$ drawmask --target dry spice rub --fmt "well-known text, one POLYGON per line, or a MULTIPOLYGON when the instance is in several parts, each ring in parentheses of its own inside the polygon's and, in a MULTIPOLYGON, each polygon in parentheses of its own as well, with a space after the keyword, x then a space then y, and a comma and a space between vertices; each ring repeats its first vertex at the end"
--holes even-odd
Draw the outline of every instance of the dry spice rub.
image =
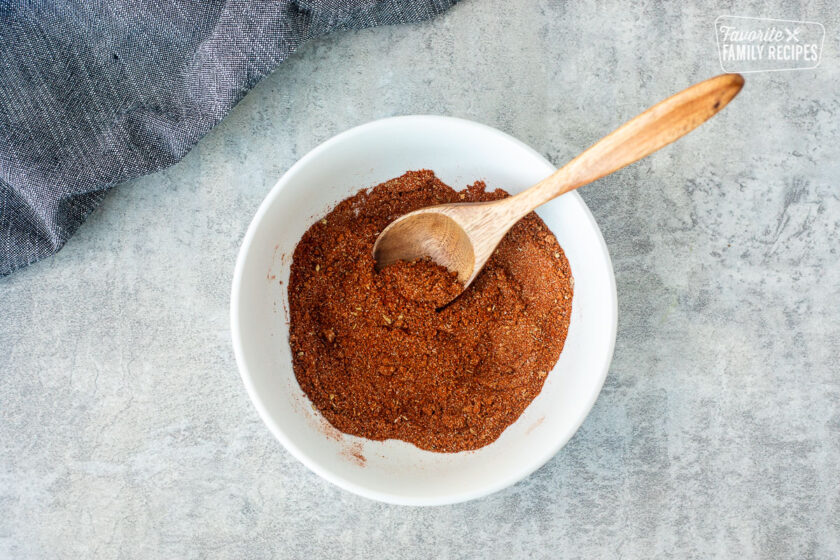
POLYGON ((530 213, 509 232, 474 283, 459 298, 441 310, 437 309, 461 290, 454 274, 428 261, 400 262, 376 273, 371 248, 382 229, 394 219, 410 211, 435 204, 491 200, 508 196, 504 191, 486 192, 482 181, 458 192, 441 182, 430 170, 412 171, 344 200, 305 233, 294 253, 289 286, 290 338, 295 374, 300 386, 327 420, 340 431, 375 440, 397 438, 431 451, 452 452, 476 449, 495 441, 540 392, 547 375, 558 359, 566 338, 571 310, 572 278, 567 259, 555 238, 536 214, 530 213))

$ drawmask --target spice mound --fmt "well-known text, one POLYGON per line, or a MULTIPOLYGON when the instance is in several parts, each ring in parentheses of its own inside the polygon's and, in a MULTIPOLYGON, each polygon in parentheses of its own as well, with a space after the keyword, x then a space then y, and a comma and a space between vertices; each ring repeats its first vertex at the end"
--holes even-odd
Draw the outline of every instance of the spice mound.
POLYGON ((295 376, 306 395, 335 429, 372 440, 400 439, 430 451, 455 452, 476 449, 494 442, 540 392, 547 375, 561 355, 569 324, 573 283, 569 264, 557 241, 539 217, 531 212, 509 231, 472 285, 450 304, 440 308, 462 290, 454 274, 429 261, 399 262, 376 273, 371 249, 378 235, 395 218, 419 208, 443 203, 488 201, 508 196, 502 189, 488 192, 480 181, 459 192, 441 182, 430 170, 412 171, 344 200, 306 232, 295 249, 289 285, 290 338, 295 376))

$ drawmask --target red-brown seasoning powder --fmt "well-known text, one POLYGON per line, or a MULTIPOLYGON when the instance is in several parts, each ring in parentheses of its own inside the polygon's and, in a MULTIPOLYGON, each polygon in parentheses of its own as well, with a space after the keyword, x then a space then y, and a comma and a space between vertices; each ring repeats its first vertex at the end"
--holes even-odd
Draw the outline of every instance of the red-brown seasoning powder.
POLYGON ((378 235, 388 223, 407 212, 434 204, 491 200, 508 196, 504 191, 487 192, 480 181, 459 193, 441 182, 431 171, 412 171, 344 200, 305 233, 294 253, 289 286, 290 338, 295 374, 301 387, 325 418, 341 432, 376 440, 395 438, 435 452, 455 452, 480 448, 496 440, 539 393, 547 375, 559 358, 568 330, 572 297, 572 275, 566 258, 557 241, 537 215, 531 213, 511 229, 472 286, 463 295, 440 311, 436 309, 461 290, 453 274, 430 262, 399 263, 376 273, 371 249, 378 235))

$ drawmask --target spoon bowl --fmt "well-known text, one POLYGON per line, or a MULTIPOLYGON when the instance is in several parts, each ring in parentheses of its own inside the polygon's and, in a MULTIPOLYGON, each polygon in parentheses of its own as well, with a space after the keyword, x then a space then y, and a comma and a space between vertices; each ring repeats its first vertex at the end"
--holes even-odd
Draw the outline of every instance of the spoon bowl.
POLYGON ((400 217, 387 226, 377 239, 373 251, 378 271, 399 260, 413 261, 427 256, 440 265, 458 272, 458 280, 465 285, 470 278, 474 269, 475 255, 471 239, 461 224, 454 218, 447 214, 447 209, 458 205, 442 205, 423 209, 400 217))

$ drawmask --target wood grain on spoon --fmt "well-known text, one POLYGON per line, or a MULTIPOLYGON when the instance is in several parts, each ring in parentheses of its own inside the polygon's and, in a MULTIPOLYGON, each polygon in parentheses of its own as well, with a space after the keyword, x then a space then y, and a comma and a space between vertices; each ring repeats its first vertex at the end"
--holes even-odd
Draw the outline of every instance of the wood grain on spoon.
POLYGON ((465 288, 472 283, 507 231, 525 215, 552 199, 598 179, 649 155, 686 134, 720 111, 737 95, 745 81, 739 74, 723 74, 694 85, 651 107, 602 139, 548 177, 517 195, 501 200, 479 203, 446 204, 421 209, 400 217, 383 230, 374 245, 373 253, 378 270, 398 260, 413 260, 426 257, 455 272, 465 288))

